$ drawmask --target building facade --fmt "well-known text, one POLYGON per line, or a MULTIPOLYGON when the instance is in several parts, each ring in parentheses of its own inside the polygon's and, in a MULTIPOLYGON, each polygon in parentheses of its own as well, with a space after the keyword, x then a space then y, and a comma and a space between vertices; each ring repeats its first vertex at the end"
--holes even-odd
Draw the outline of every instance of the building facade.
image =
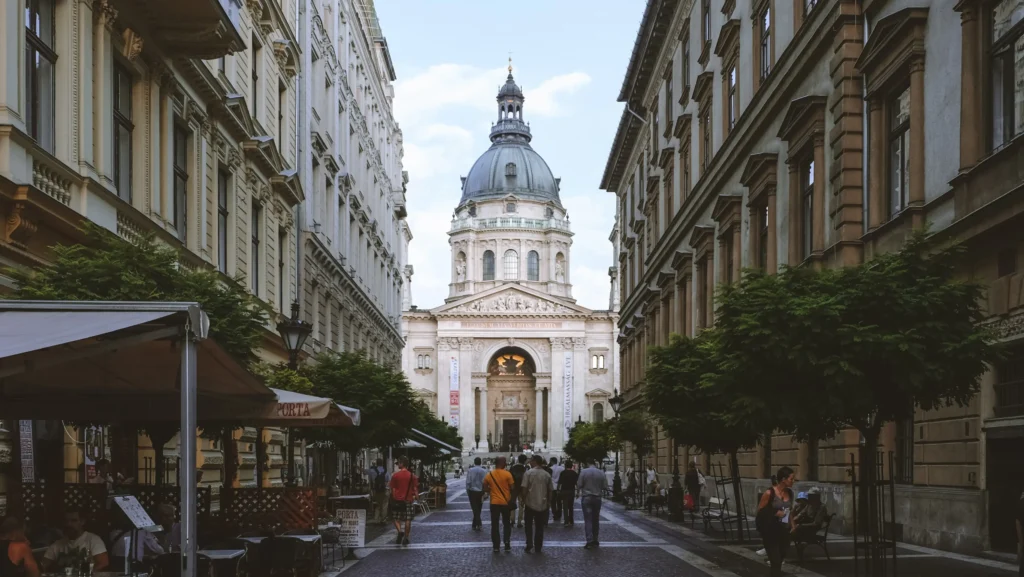
POLYGON ((462 182, 462 191, 449 232, 451 251, 451 280, 446 303, 425 311, 413 306, 403 314, 403 331, 406 341, 402 365, 415 389, 442 419, 459 428, 467 452, 517 452, 528 446, 558 455, 574 422, 611 418, 608 400, 615 394, 615 311, 590 311, 573 300, 570 274, 572 234, 570 224, 559 196, 560 181, 530 145, 532 134, 524 119, 524 95, 513 79, 511 65, 507 79, 497 96, 498 118, 489 135, 493 145, 476 161, 462 182))
MULTIPOLYGON (((648 346, 666 343, 670 333, 692 335, 714 323, 714 288, 737 279, 745 267, 775 272, 781 265, 827 267, 855 265, 899 246, 911 230, 928 224, 940 235, 963 242, 972 256, 963 276, 988 284, 990 322, 1009 355, 985 377, 980 394, 969 406, 917 412, 886 426, 882 450, 893 453, 895 465, 884 473, 896 478, 896 524, 905 541, 963 551, 1008 550, 1013 546, 1012 504, 1021 492, 1024 462, 1024 300, 1022 286, 1024 150, 1024 87, 1024 3, 1020 0, 941 2, 918 0, 649 0, 619 98, 625 105, 601 186, 618 197, 617 221, 622 383, 628 406, 639 406, 648 346)), ((782 435, 740 457, 748 505, 774 469, 786 465, 796 468, 798 478, 827 488, 832 509, 850 515, 846 469, 860 439, 854 431, 804 445, 782 435)), ((668 476, 674 463, 695 457, 658 432, 658 449, 651 457, 661 473, 668 476)), ((725 460, 701 455, 705 467, 725 460)))
POLYGON ((311 44, 303 53, 305 74, 301 82, 303 97, 300 116, 303 185, 308 197, 302 211, 302 306, 304 318, 313 324, 312 350, 365 351, 373 360, 398 366, 403 345, 400 322, 408 243, 411 238, 406 219, 405 191, 409 176, 402 170, 402 134, 393 114, 395 70, 371 0, 318 0, 300 8, 300 16, 311 44))

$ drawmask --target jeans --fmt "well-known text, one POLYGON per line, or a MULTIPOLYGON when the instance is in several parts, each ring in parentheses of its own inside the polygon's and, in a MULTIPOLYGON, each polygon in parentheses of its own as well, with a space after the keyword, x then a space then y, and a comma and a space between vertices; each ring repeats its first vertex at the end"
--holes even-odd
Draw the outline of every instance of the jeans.
POLYGON ((575 491, 571 489, 560 491, 556 501, 561 501, 561 507, 565 524, 574 524, 574 511, 575 491))
POLYGON ((520 493, 515 496, 518 504, 516 515, 516 521, 517 525, 522 525, 524 521, 525 501, 525 496, 520 493))
POLYGON ((381 492, 374 492, 373 497, 373 501, 375 506, 374 515, 374 519, 376 522, 383 523, 385 522, 388 514, 387 508, 388 500, 388 496, 386 490, 381 492))
POLYGON ((590 495, 584 495, 581 499, 581 503, 584 519, 586 540, 588 544, 599 544, 599 521, 602 499, 600 496, 590 495))
POLYGON ((482 521, 481 514, 483 499, 483 491, 467 491, 468 498, 473 512, 473 517, 472 528, 475 529, 482 527, 482 521))
POLYGON ((554 521, 559 521, 562 517, 563 510, 559 492, 556 488, 554 494, 555 498, 552 500, 551 507, 552 517, 554 521))
POLYGON ((495 505, 490 505, 491 533, 492 543, 494 548, 498 548, 502 540, 499 528, 499 518, 504 528, 504 542, 507 548, 510 546, 511 536, 511 508, 507 505, 495 505))
POLYGON ((525 519, 526 549, 540 552, 543 545, 545 525, 547 524, 548 512, 546 509, 542 511, 535 511, 525 506, 525 519))
POLYGON ((782 563, 787 554, 790 542, 790 533, 787 527, 780 524, 778 530, 762 537, 762 541, 770 563, 771 568, 770 577, 780 577, 783 575, 782 568, 782 563))

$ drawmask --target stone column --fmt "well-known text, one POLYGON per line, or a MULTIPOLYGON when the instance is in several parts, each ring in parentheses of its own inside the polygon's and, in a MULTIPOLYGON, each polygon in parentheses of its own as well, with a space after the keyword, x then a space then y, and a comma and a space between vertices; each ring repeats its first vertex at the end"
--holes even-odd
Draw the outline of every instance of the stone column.
POLYGON ((828 211, 825 205, 825 182, 826 178, 825 165, 824 134, 814 134, 813 139, 814 179, 813 191, 812 238, 812 254, 821 254, 825 247, 825 224, 828 211))
POLYGON ((574 352, 573 357, 573 421, 581 415, 585 421, 589 423, 591 415, 587 413, 586 390, 586 376, 589 370, 589 361, 586 341, 586 337, 575 337, 572 339, 574 352))
POLYGON ((564 353, 563 338, 550 338, 551 350, 551 392, 548 412, 551 425, 549 440, 549 445, 552 451, 561 451, 567 438, 565 432, 563 413, 564 385, 563 381, 564 361, 564 353))
MULTIPOLYGON (((95 168, 101 181, 107 184, 114 184, 113 154, 113 123, 111 115, 113 99, 113 50, 111 34, 118 11, 108 2, 99 2, 95 16, 96 23, 93 27, 93 51, 92 106, 94 118, 93 137, 95 168)), ((198 133, 194 146, 198 147, 198 133)), ((191 170, 198 173, 198 166, 191 170)))
MULTIPOLYGON (((910 174, 909 193, 909 206, 920 207, 925 204, 925 172, 926 168, 924 155, 925 149, 925 109, 924 66, 923 58, 916 58, 910 62, 910 125, 909 129, 910 143, 910 149, 909 170, 910 174)), ((916 211, 913 215, 913 227, 917 228, 923 224, 923 214, 916 211)))
POLYGON ((733 265, 732 276, 733 282, 739 282, 742 268, 741 224, 738 223, 733 226, 731 233, 733 237, 732 246, 733 256, 733 265))
POLYGON ((7 79, 0 87, 0 124, 11 124, 28 133, 25 123, 26 115, 19 93, 23 85, 22 75, 25 56, 24 49, 10 49, 14 47, 22 47, 25 40, 24 2, 9 1, 0 4, 0 30, 4 31, 7 48, 0 53, 0 77, 7 79))
POLYGON ((965 170, 973 166, 981 157, 985 148, 984 138, 985 132, 982 125, 983 83, 980 76, 982 70, 981 53, 981 22, 979 16, 980 6, 970 1, 960 3, 953 9, 961 11, 961 100, 960 123, 960 171, 965 170))
POLYGON ((537 387, 535 390, 535 400, 534 411, 535 417, 534 432, 537 446, 539 450, 544 450, 543 441, 544 435, 542 434, 543 420, 543 388, 537 387))
POLYGON ((788 166, 789 194, 789 256, 787 264, 794 267, 803 261, 802 248, 802 206, 800 190, 800 167, 798 162, 790 162, 788 166))
POLYGON ((885 178, 885 125, 883 105, 881 99, 871 99, 869 103, 869 156, 868 163, 869 167, 868 176, 868 231, 878 228, 883 223, 886 213, 884 188, 885 178))
POLYGON ((768 229, 767 238, 767 272, 773 274, 777 272, 778 268, 776 214, 777 208, 775 191, 773 187, 767 194, 767 225, 768 229))
POLYGON ((474 399, 472 383, 472 373, 473 337, 459 337, 459 344, 459 399, 460 403, 459 410, 459 431, 467 446, 474 436, 474 425, 476 410, 474 399))
POLYGON ((487 387, 480 387, 480 404, 479 408, 480 431, 480 451, 486 452, 490 450, 487 439, 487 435, 490 430, 490 424, 487 394, 487 387))
POLYGON ((453 352, 449 344, 449 338, 445 337, 439 337, 437 341, 437 348, 438 352, 437 361, 437 411, 440 418, 447 420, 450 415, 450 403, 449 390, 451 361, 450 359, 453 352))

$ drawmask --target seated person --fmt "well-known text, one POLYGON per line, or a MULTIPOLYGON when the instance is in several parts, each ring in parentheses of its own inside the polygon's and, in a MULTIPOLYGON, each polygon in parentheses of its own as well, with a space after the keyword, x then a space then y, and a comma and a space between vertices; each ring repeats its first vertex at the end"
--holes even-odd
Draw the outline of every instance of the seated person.
POLYGON ((105 570, 109 565, 109 559, 106 547, 102 539, 98 536, 85 530, 86 519, 84 513, 79 510, 68 510, 64 516, 65 525, 64 530, 64 537, 52 544, 44 553, 42 564, 44 571, 50 572, 57 568, 56 561, 61 554, 69 552, 74 548, 86 550, 94 562, 93 571, 97 572, 105 570))
POLYGON ((813 488, 806 493, 806 500, 802 507, 799 503, 793 510, 791 517, 791 531, 793 540, 802 541, 812 538, 823 526, 828 515, 827 509, 822 503, 819 489, 813 488))
POLYGON ((40 577, 40 572, 25 534, 24 526, 20 519, 12 516, 6 518, 0 526, 0 554, 6 551, 8 563, 0 562, 0 577, 40 577))
POLYGON ((45 515, 42 508, 36 508, 29 514, 29 523, 28 538, 30 545, 33 549, 48 547, 63 537, 62 532, 58 529, 45 523, 45 515))
POLYGON ((175 510, 170 504, 162 503, 156 507, 156 516, 155 520, 163 529, 158 538, 159 542, 164 551, 169 552, 174 552, 180 550, 181 546, 181 540, 180 523, 175 521, 175 510))
MULTIPOLYGON (((115 568, 123 568, 124 560, 128 555, 128 547, 133 535, 134 524, 122 513, 118 522, 118 528, 111 531, 110 540, 110 552, 115 568)), ((141 562, 150 560, 166 552, 153 534, 146 530, 141 529, 136 531, 134 537, 135 541, 131 558, 133 562, 141 562)))

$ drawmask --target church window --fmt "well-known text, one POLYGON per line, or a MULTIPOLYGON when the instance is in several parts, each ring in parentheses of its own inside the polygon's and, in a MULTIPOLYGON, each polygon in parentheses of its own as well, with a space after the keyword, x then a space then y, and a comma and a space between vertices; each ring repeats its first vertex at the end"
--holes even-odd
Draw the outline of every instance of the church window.
POLYGON ((517 251, 509 249, 504 254, 504 280, 519 280, 519 257, 517 251))
POLYGON ((554 216, 554 212, 553 208, 549 207, 547 207, 545 211, 545 216, 548 218, 553 218, 554 216))
POLYGON ((512 213, 516 212, 516 203, 511 201, 506 203, 505 211, 508 213, 512 213))
POLYGON ((605 369, 605 359, 604 355, 592 355, 591 364, 591 369, 605 369))
POLYGON ((505 165, 505 173, 506 177, 515 177, 517 173, 516 172, 516 167, 515 163, 510 162, 505 165))
POLYGON ((530 251, 528 254, 528 280, 533 281, 539 281, 539 254, 535 251, 530 251))
POLYGON ((484 251, 483 260, 483 281, 493 281, 495 277, 495 259, 494 254, 491 250, 484 251))
POLYGON ((604 407, 602 403, 598 403, 593 406, 592 422, 597 423, 602 423, 604 420, 604 407))

